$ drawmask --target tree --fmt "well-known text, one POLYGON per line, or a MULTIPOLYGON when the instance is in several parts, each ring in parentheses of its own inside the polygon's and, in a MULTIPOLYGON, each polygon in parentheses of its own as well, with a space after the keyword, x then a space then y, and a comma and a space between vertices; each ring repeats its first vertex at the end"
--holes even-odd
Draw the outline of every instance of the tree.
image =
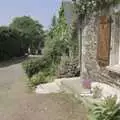
POLYGON ((0 61, 3 60, 7 60, 13 57, 18 57, 24 55, 24 51, 22 47, 22 39, 20 35, 19 31, 18 31, 14 29, 12 29, 8 27, 3 26, 1 27, 0 28, 0 61))
MULTIPOLYGON (((68 30, 68 26, 67 26, 64 14, 64 9, 62 5, 59 12, 59 14, 58 19, 56 25, 51 28, 48 33, 47 39, 45 45, 44 51, 45 55, 46 55, 50 56, 53 62, 55 63, 59 63, 61 58, 61 56, 63 56, 65 54, 69 56, 70 43, 71 35, 68 30)), ((53 23, 53 20, 52 21, 53 23)))
POLYGON ((55 14, 52 19, 52 27, 53 27, 57 24, 57 20, 55 14))
POLYGON ((44 32, 43 27, 38 21, 32 19, 31 17, 27 16, 21 16, 23 17, 18 17, 14 18, 11 24, 10 23, 10 27, 16 29, 21 32, 21 35, 25 37, 23 38, 25 38, 23 42, 24 46, 26 46, 28 49, 29 45, 32 49, 37 49, 40 47, 38 46, 43 47, 44 36, 44 32))

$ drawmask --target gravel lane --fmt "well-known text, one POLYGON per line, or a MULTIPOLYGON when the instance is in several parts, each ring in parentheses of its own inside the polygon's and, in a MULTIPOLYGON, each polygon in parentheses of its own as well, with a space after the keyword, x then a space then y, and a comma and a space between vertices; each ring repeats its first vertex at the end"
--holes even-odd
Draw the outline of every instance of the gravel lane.
POLYGON ((70 99, 73 98, 69 95, 64 94, 60 93, 59 94, 55 94, 37 95, 34 93, 29 92, 24 81, 25 76, 21 66, 21 64, 14 64, 5 67, 1 67, 0 70, 0 120, 87 120, 86 117, 86 113, 83 105, 74 100, 70 99))

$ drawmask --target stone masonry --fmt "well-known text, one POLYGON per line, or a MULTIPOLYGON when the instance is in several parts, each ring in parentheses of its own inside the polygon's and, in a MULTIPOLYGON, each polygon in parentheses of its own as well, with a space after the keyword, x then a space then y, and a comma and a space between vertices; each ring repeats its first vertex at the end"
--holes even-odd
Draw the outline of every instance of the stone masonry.
MULTIPOLYGON (((83 30, 82 39, 82 65, 81 78, 86 79, 93 79, 91 80, 105 83, 112 85, 114 85, 120 87, 120 75, 117 74, 109 71, 105 68, 107 67, 101 67, 98 65, 97 58, 97 53, 98 35, 99 30, 98 26, 99 20, 99 16, 97 16, 93 15, 87 23, 83 30)), ((120 22, 120 18, 118 14, 116 15, 115 13, 111 12, 111 8, 109 11, 109 14, 107 11, 106 13, 110 15, 112 19, 111 28, 111 41, 110 58, 110 65, 119 64, 119 60, 118 56, 119 52, 119 47, 120 45, 118 44, 120 39, 120 22)))

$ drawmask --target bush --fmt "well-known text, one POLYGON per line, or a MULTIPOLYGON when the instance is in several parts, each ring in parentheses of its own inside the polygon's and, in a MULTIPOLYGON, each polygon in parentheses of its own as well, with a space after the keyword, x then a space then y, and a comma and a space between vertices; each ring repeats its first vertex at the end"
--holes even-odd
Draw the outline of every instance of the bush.
POLYGON ((29 82, 32 87, 36 86, 37 85, 49 82, 51 82, 54 78, 53 74, 54 76, 54 71, 53 73, 52 69, 46 69, 42 72, 39 72, 31 77, 30 79, 29 77, 29 82))
POLYGON ((46 78, 46 77, 45 73, 41 72, 39 72, 39 73, 32 76, 29 80, 30 83, 32 87, 43 83, 47 83, 46 78))
POLYGON ((23 52, 21 37, 18 31, 14 29, 12 29, 8 27, 0 27, 0 61, 7 60, 13 57, 17 57, 25 55, 24 54, 24 50, 23 52))
MULTIPOLYGON (((100 104, 95 104, 95 105, 92 111, 92 116, 94 116, 95 120, 120 120, 120 104, 118 103, 117 102, 117 97, 115 96, 113 97, 108 97, 100 104)), ((93 120, 93 118, 91 119, 93 120)))
POLYGON ((40 61, 39 59, 34 60, 33 58, 33 60, 29 60, 23 63, 23 67, 25 71, 29 78, 33 76, 35 74, 39 72, 40 68, 40 63, 39 65, 40 61))
POLYGON ((70 77, 75 77, 80 75, 79 62, 78 58, 72 60, 68 57, 63 57, 61 60, 61 62, 59 66, 58 67, 57 77, 59 78, 70 77))
POLYGON ((45 68, 46 69, 49 68, 50 63, 50 59, 47 59, 49 58, 42 56, 44 57, 29 60, 23 63, 23 67, 28 77, 30 78, 35 74, 36 74, 41 71, 43 72, 45 68))
POLYGON ((50 65, 50 59, 48 59, 45 57, 40 57, 42 58, 32 59, 27 61, 23 63, 23 67, 28 77, 28 83, 29 87, 33 87, 39 84, 50 82, 52 81, 55 75, 55 73, 56 65, 51 63, 50 65))

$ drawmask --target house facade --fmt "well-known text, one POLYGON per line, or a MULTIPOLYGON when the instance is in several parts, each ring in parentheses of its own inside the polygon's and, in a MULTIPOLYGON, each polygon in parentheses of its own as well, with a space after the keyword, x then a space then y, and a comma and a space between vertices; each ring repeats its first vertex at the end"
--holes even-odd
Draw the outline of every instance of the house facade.
POLYGON ((101 15, 101 16, 94 14, 93 14, 87 22, 83 30, 82 35, 82 41, 81 52, 82 50, 81 59, 81 79, 90 79, 93 81, 103 82, 108 84, 115 85, 119 87, 120 87, 120 5, 115 5, 117 6, 110 6, 112 7, 104 11, 101 15))
MULTIPOLYGON (((90 17, 88 21, 87 19, 85 24, 84 22, 84 27, 82 30, 82 39, 83 40, 79 41, 80 53, 81 53, 80 56, 81 76, 80 76, 82 80, 85 79, 91 79, 89 80, 100 82, 109 84, 114 85, 120 87, 120 4, 115 5, 117 6, 112 6, 108 9, 103 10, 101 13, 101 15, 95 14, 93 13, 90 17)), ((62 1, 64 2, 65 14, 68 25, 71 23, 72 16, 70 8, 71 5, 73 0, 68 1, 70 2, 62 1)), ((79 33, 80 25, 78 22, 77 28, 78 26, 78 35, 80 38, 80 31, 79 33)))

